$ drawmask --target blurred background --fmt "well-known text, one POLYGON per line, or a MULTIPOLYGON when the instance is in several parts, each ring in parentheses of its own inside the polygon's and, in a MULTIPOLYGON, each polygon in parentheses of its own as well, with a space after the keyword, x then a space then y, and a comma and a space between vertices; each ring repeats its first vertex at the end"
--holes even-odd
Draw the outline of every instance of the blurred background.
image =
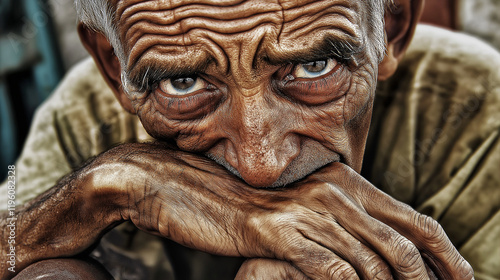
MULTIPOLYGON (((23 145, 35 110, 51 93, 65 74, 73 65, 88 55, 80 43, 76 30, 77 22, 72 0, 0 0, 0 181, 4 179, 7 172, 7 165, 13 164, 23 145)), ((478 37, 500 50, 500 0, 426 0, 422 22, 473 35, 478 37)))

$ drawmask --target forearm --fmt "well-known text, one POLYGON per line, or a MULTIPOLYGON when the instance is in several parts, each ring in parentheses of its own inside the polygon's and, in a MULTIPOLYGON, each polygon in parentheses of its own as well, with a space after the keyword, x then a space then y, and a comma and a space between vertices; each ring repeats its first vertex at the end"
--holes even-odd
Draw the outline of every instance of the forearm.
POLYGON ((92 187, 92 176, 91 167, 88 166, 63 179, 54 187, 25 205, 18 207, 13 212, 5 212, 0 214, 0 223, 2 230, 2 245, 0 259, 1 279, 10 278, 29 265, 39 260, 76 255, 91 246, 106 230, 120 221, 120 215, 100 200, 104 199, 90 191, 92 187), (9 263, 14 255, 14 263, 9 263))

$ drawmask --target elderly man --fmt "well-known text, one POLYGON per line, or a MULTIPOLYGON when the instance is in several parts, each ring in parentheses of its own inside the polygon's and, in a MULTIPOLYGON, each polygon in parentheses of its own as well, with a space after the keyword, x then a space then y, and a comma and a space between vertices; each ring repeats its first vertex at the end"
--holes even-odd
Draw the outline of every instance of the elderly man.
MULTIPOLYGON (((401 94, 382 96, 376 110, 365 162, 367 175, 360 175, 371 118, 377 80, 392 77, 413 34, 422 1, 365 1, 347 0, 313 1, 77 1, 81 22, 79 33, 104 79, 123 108, 118 110, 97 79, 69 76, 57 98, 53 97, 38 114, 40 131, 52 142, 43 160, 56 167, 65 159, 72 168, 105 151, 72 172, 50 189, 2 217, 2 227, 15 222, 15 246, 2 246, 2 277, 12 277, 21 269, 20 279, 55 273, 53 268, 82 277, 106 277, 98 268, 78 259, 48 260, 63 257, 76 257, 88 253, 105 233, 126 220, 141 230, 211 254, 251 259, 242 265, 237 277, 317 279, 473 279, 473 271, 437 222, 375 188, 382 188, 393 196, 449 223, 461 213, 453 199, 460 199, 463 189, 477 195, 477 190, 466 187, 490 150, 498 149, 498 123, 464 117, 460 125, 477 124, 479 137, 452 138, 445 125, 423 126, 422 118, 432 123, 439 119, 423 115, 422 105, 439 114, 449 109, 433 95, 421 102, 411 88, 387 83, 387 92, 401 94), (387 134, 409 119, 414 130, 416 116, 423 129, 387 134), (147 137, 141 132, 143 128, 158 142, 125 144, 110 148, 120 142, 143 142, 147 137), (430 147, 442 148, 438 161, 428 160, 430 147), (431 139, 421 154, 414 153, 420 139, 431 139), (15 248, 15 272, 11 273, 8 254, 15 248), (413 168, 403 166, 409 157, 413 168), (365 177, 371 177, 374 187, 365 177)), ((449 229, 466 232, 455 240, 462 242, 479 233, 481 225, 449 229)), ((19 163, 31 164, 30 149, 37 150, 37 140, 29 140, 19 163)), ((483 85, 497 90, 492 95, 475 97, 483 103, 498 101, 498 85, 483 85)), ((488 202, 490 212, 481 219, 498 214, 498 205, 488 202)), ((463 92, 450 89, 446 98, 457 100, 463 92)), ((95 70, 88 63, 79 68, 78 76, 95 70)), ((114 256, 103 248, 97 256, 104 261, 114 256)), ((485 169, 478 177, 498 176, 485 169)), ((492 226, 481 236, 490 236, 497 230, 492 226)), ((179 254, 170 255, 175 270, 179 254)), ((492 51, 492 63, 499 63, 498 55, 492 51)), ((445 123, 458 112, 449 110, 445 123)), ((23 170, 12 167, 20 177, 23 170)), ((3 240, 9 239, 9 232, 4 232, 3 240)), ((17 183, 21 195, 22 180, 17 183)), ((149 248, 146 253, 158 252, 149 248)))

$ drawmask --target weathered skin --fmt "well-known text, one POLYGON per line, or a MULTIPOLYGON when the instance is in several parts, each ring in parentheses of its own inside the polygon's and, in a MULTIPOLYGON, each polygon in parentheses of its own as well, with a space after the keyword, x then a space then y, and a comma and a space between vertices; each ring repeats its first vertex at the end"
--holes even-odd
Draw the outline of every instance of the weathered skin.
POLYGON ((360 20, 365 8, 356 1, 291 1, 281 4, 268 1, 251 1, 224 8, 207 5, 158 3, 153 1, 135 3, 124 1, 119 3, 117 8, 122 40, 127 43, 125 49, 129 55, 127 71, 131 81, 141 82, 131 86, 140 88, 144 80, 150 87, 133 95, 132 105, 148 131, 157 138, 174 138, 181 149, 188 151, 205 152, 219 162, 236 170, 247 183, 256 187, 278 186, 295 181, 329 162, 341 160, 359 172, 361 165, 377 74, 377 58, 371 45, 363 45, 368 33, 360 20), (353 50, 344 61, 331 60, 332 70, 313 78, 301 77, 297 72, 301 67, 292 63, 322 60, 333 55, 332 50, 322 50, 331 42, 351 45, 353 50), (197 92, 180 96, 162 90, 161 84, 168 84, 169 80, 155 81, 155 68, 172 74, 199 75, 201 87, 197 92))
POLYGON ((105 37, 83 26, 79 29, 83 41, 124 108, 138 115, 147 131, 155 138, 173 143, 126 144, 106 152, 19 211, 18 264, 22 269, 39 260, 75 255, 84 251, 97 241, 104 232, 120 222, 130 220, 140 229, 168 238, 187 246, 215 254, 253 258, 242 266, 237 279, 248 277, 279 279, 284 277, 320 279, 447 279, 473 279, 472 269, 453 246, 438 223, 383 193, 359 175, 377 78, 389 76, 411 33, 420 1, 400 1, 402 11, 392 19, 388 17, 388 56, 381 64, 368 27, 366 2, 349 0, 311 1, 204 1, 191 5, 184 1, 120 1, 115 3, 120 34, 128 59, 120 65, 105 37), (126 67, 123 82, 120 66, 126 67))

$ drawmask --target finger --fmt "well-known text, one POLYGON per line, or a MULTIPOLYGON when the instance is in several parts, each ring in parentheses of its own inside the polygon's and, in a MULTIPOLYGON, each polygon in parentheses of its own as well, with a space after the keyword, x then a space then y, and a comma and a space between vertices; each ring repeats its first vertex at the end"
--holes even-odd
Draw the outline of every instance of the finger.
POLYGON ((337 187, 328 183, 324 183, 322 187, 328 190, 322 189, 316 186, 323 195, 316 199, 326 206, 330 205, 331 213, 344 213, 334 217, 342 227, 359 240, 365 241, 365 245, 370 246, 374 251, 385 259, 389 265, 393 268, 395 276, 399 279, 428 279, 424 262, 417 247, 409 240, 390 227, 372 217, 350 196, 342 191, 337 187))
POLYGON ((282 260, 287 261, 297 268, 308 277, 312 279, 359 279, 354 268, 348 263, 338 256, 332 251, 309 239, 302 233, 301 229, 304 229, 304 219, 314 220, 318 216, 316 212, 312 217, 306 211, 304 207, 295 201, 284 200, 287 206, 282 208, 276 213, 270 210, 266 211, 267 215, 262 218, 260 213, 254 213, 246 218, 246 227, 244 231, 245 235, 242 239, 247 244, 262 244, 259 246, 249 246, 237 249, 240 255, 248 257, 262 257, 282 260))
MULTIPOLYGON (((429 279, 424 262, 417 247, 409 240, 390 227, 366 215, 362 220, 369 221, 370 226, 365 222, 360 223, 358 219, 346 226, 347 230, 351 232, 357 232, 363 240, 364 240, 379 254, 389 263, 398 279, 429 279)), ((340 221, 341 225, 346 225, 348 221, 340 221)), ((363 216, 363 213, 359 213, 359 216, 363 216)))
POLYGON ((419 249, 427 262, 440 279, 473 279, 473 272, 472 268, 459 253, 448 238, 440 225, 431 218, 417 212, 409 206, 392 198, 375 187, 346 165, 338 163, 334 163, 322 172, 328 176, 329 181, 342 186, 348 185, 352 187, 343 189, 351 196, 354 197, 362 204, 369 215, 389 226, 406 237, 419 249))
POLYGON ((347 262, 356 270, 358 275, 363 279, 381 279, 388 280, 393 279, 391 271, 386 262, 376 253, 353 236, 338 224, 332 222, 331 218, 323 217, 308 222, 311 228, 303 231, 304 236, 329 249, 347 262))
POLYGON ((473 272, 472 268, 456 249, 447 236, 444 230, 439 223, 430 217, 417 212, 409 206, 393 199, 388 200, 383 192, 372 192, 373 201, 366 201, 365 207, 369 214, 386 224, 390 226, 400 233, 408 238, 420 251, 425 260, 440 279, 473 279, 473 272), (384 209, 376 205, 375 200, 386 199, 384 209))
POLYGON ((430 217, 419 213, 408 207, 406 216, 410 216, 411 224, 408 220, 406 225, 403 224, 402 217, 398 217, 400 225, 394 225, 393 227, 407 236, 422 251, 422 255, 426 261, 440 279, 473 279, 473 270, 469 263, 463 258, 447 236, 444 230, 439 223, 430 217))
POLYGON ((236 274, 235 280, 280 280, 284 279, 303 280, 310 280, 305 275, 296 268, 289 263, 285 261, 276 260, 272 259, 262 259, 259 258, 255 259, 250 259, 245 261, 240 268, 237 275, 236 274))
POLYGON ((308 277, 312 279, 325 279, 360 280, 354 268, 348 263, 326 248, 319 245, 315 242, 304 238, 291 248, 294 248, 285 253, 285 260, 289 261, 308 277))

